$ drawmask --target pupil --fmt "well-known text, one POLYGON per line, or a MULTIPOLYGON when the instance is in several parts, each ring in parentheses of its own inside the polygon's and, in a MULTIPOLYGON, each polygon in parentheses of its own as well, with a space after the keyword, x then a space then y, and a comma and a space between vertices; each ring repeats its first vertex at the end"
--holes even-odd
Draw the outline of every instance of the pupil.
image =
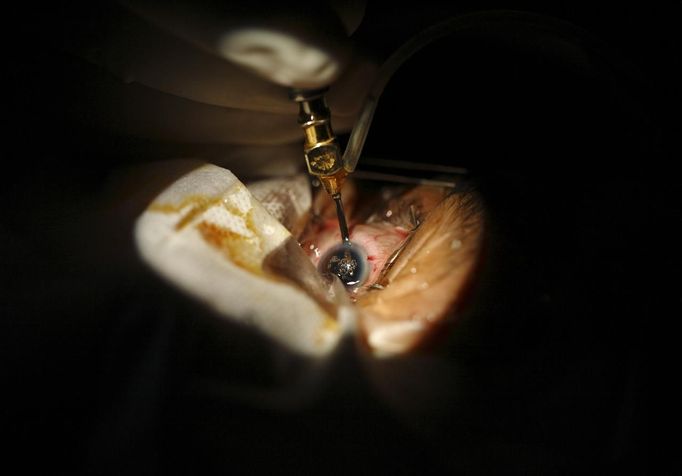
POLYGON ((365 255, 361 248, 357 246, 348 244, 339 244, 329 250, 319 262, 319 270, 323 273, 331 273, 337 276, 347 287, 351 287, 359 285, 366 279, 367 273, 367 264, 365 255))

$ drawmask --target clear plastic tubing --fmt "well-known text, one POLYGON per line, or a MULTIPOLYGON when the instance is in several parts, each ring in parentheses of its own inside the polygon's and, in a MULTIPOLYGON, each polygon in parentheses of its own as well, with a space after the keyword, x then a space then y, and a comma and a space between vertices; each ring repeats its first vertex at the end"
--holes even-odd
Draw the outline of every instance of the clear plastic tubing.
POLYGON ((457 31, 461 31, 470 28, 480 28, 482 20, 490 19, 492 12, 484 12, 482 13, 474 13, 452 18, 428 28, 414 36, 391 55, 381 66, 376 78, 369 91, 357 122, 351 132, 347 146, 342 159, 346 171, 350 173, 355 170, 361 153, 380 97, 389 80, 401 65, 414 54, 430 43, 457 31))

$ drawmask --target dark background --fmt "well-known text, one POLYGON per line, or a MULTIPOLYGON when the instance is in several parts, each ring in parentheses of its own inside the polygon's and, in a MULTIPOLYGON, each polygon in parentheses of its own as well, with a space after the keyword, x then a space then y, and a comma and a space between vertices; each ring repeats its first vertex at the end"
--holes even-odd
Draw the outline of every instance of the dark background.
MULTIPOLYGON (((369 54, 384 57, 416 32, 455 13, 507 9, 531 11, 537 16, 491 13, 473 27, 429 47, 406 64, 387 87, 367 141, 367 154, 467 166, 488 210, 485 260, 475 298, 460 328, 438 352, 449 388, 426 415, 395 412, 371 385, 350 343, 330 365, 321 393, 300 393, 301 403, 290 411, 224 396, 220 388, 244 384, 273 390, 296 388, 311 365, 243 330, 219 321, 152 275, 135 257, 128 226, 138 210, 132 202, 111 201, 111 176, 124 167, 191 149, 189 145, 118 136, 64 99, 93 91, 91 72, 44 41, 60 31, 58 11, 14 8, 19 33, 8 37, 5 171, 2 192, 2 352, 6 377, 2 428, 13 443, 9 452, 25 468, 72 474, 154 474, 269 470, 273 465, 302 472, 462 472, 466 474, 585 474, 634 470, 646 474, 676 474, 681 468, 674 435, 678 422, 676 322, 680 315, 680 189, 675 167, 680 151, 680 3, 615 5, 571 1, 566 7, 534 2, 459 2, 456 7, 422 2, 408 7, 370 5, 356 38, 369 54)), ((397 393, 423 381, 412 376, 409 359, 378 370, 399 376, 397 393)))

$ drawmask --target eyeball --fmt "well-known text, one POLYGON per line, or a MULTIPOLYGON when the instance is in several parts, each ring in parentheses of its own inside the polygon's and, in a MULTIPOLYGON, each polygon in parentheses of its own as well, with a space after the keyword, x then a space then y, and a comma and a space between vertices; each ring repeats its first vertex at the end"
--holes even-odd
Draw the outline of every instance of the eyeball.
POLYGON ((362 247, 349 243, 344 243, 331 247, 321 258, 318 265, 318 271, 322 274, 332 274, 338 276, 347 288, 355 288, 363 284, 367 278, 369 273, 369 268, 366 253, 362 247))

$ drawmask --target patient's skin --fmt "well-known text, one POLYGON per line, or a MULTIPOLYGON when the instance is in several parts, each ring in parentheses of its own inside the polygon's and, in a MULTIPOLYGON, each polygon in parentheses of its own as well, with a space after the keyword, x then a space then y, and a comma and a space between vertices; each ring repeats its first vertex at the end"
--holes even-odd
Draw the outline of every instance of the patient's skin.
POLYGON ((483 209, 474 193, 455 193, 444 187, 347 182, 346 188, 353 245, 367 255, 367 276, 363 282, 338 294, 328 285, 317 261, 341 240, 329 196, 319 189, 311 204, 309 182, 298 176, 287 179, 256 181, 249 186, 263 201, 257 200, 240 180, 224 168, 201 164, 160 192, 136 221, 135 238, 144 261, 164 278, 228 320, 248 324, 294 351, 321 356, 332 351, 336 341, 351 329, 357 330, 359 339, 374 356, 407 354, 457 321, 473 280, 482 240, 483 209), (302 229, 300 237, 289 235, 293 229, 302 229), (297 237, 300 246, 289 246, 297 237), (282 222, 266 211, 271 209, 282 222))
MULTIPOLYGON (((483 237, 483 209, 475 194, 460 194, 448 195, 448 190, 436 187, 420 186, 392 192, 390 186, 385 186, 381 192, 363 196, 351 181, 348 186, 350 194, 348 211, 352 243, 365 249, 368 257, 369 275, 364 284, 351 290, 352 297, 361 310, 360 327, 363 338, 370 348, 382 354, 405 352, 416 347, 445 323, 452 324, 456 319, 472 281, 483 237)), ((301 238, 301 245, 316 265, 329 248, 336 246, 340 239, 330 200, 322 194, 314 203, 318 211, 301 238)))

